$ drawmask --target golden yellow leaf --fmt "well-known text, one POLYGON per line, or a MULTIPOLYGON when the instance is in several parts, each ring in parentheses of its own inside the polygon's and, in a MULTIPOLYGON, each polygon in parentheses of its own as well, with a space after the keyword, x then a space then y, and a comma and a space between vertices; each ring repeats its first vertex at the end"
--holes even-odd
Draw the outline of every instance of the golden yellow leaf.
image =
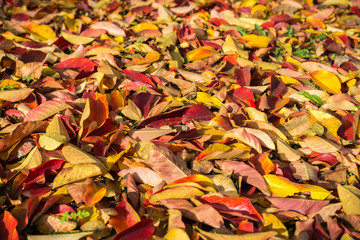
POLYGON ((263 36, 258 36, 254 34, 249 34, 241 37, 242 40, 245 40, 247 46, 252 47, 260 48, 264 48, 267 47, 271 40, 269 37, 263 36))
POLYGON ((324 126, 329 134, 329 137, 335 138, 338 137, 337 132, 340 127, 342 124, 342 123, 339 119, 332 115, 328 113, 316 110, 313 110, 309 109, 310 116, 314 118, 324 126))
POLYGON ((220 100, 215 97, 209 95, 208 93, 204 92, 197 92, 197 98, 195 100, 196 103, 205 104, 203 105, 209 106, 213 106, 219 108, 220 108, 221 104, 222 106, 223 104, 220 100))
POLYGON ((24 26, 25 30, 27 31, 34 37, 38 40, 43 41, 51 39, 56 38, 56 35, 54 31, 49 26, 45 25, 39 25, 35 23, 29 22, 27 23, 25 23, 24 26))
POLYGON ((334 74, 328 71, 322 70, 318 70, 310 73, 312 79, 316 85, 325 90, 331 93, 336 94, 341 94, 341 83, 337 76, 334 74))
POLYGON ((284 177, 275 175, 273 174, 269 174, 263 176, 266 181, 269 190, 274 196, 283 197, 292 196, 298 193, 303 193, 307 192, 310 193, 311 198, 317 200, 323 200, 327 198, 330 194, 331 192, 321 187, 313 185, 307 184, 300 184, 291 182, 290 180, 284 177))
POLYGON ((288 84, 294 84, 301 85, 301 83, 297 80, 293 78, 286 76, 279 76, 279 78, 283 83, 288 84))
POLYGON ((264 229, 261 231, 275 231, 278 233, 277 236, 283 238, 287 239, 289 238, 289 234, 286 227, 284 225, 274 214, 263 213, 262 215, 264 219, 264 229))
POLYGON ((190 239, 186 232, 182 229, 178 228, 175 228, 166 233, 166 235, 164 237, 165 240, 190 240, 190 239))
POLYGON ((141 23, 140 23, 134 26, 133 29, 135 32, 139 32, 145 30, 158 30, 158 27, 154 24, 147 22, 143 22, 141 23))

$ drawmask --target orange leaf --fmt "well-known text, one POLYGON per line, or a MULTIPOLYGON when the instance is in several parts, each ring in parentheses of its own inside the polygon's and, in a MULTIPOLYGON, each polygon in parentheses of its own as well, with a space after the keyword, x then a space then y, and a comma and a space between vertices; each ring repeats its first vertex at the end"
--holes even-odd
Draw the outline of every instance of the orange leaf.
POLYGON ((117 233, 119 233, 128 228, 134 225, 139 222, 141 220, 137 213, 132 207, 126 200, 124 200, 120 202, 113 208, 117 212, 117 216, 113 216, 109 219, 109 223, 114 227, 117 233))
POLYGON ((310 23, 313 26, 317 26, 323 28, 321 29, 325 29, 326 28, 326 24, 325 26, 324 22, 317 18, 312 16, 309 16, 306 18, 306 22, 310 23))
POLYGON ((0 216, 0 239, 16 240, 20 239, 19 238, 16 228, 18 224, 18 221, 12 216, 10 212, 6 211, 0 216))
POLYGON ((84 200, 86 204, 91 206, 96 204, 98 202, 104 197, 106 193, 106 189, 104 188, 98 188, 96 184, 92 181, 90 181, 90 182, 86 187, 84 198, 84 200))
POLYGON ((197 61, 211 56, 217 53, 219 53, 212 47, 208 46, 205 46, 198 48, 188 52, 187 54, 186 52, 186 57, 189 62, 192 61, 197 61))
POLYGON ((95 93, 93 97, 89 99, 90 101, 90 113, 89 120, 97 122, 98 126, 102 125, 108 117, 109 112, 107 100, 106 102, 106 96, 102 94, 96 93, 95 93))

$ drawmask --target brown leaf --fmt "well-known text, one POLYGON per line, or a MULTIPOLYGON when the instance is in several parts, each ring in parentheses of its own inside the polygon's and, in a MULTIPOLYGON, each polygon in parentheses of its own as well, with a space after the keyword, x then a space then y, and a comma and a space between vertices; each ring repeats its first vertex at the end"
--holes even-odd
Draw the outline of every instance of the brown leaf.
POLYGON ((224 224, 223 220, 221 216, 214 208, 207 204, 203 204, 199 206, 195 207, 193 207, 191 203, 190 204, 187 200, 179 199, 164 199, 159 201, 165 206, 170 209, 176 209, 180 211, 184 217, 186 217, 192 220, 204 223, 215 228, 219 228, 220 227, 224 224), (211 218, 208 217, 211 216, 211 218))
POLYGON ((165 147, 161 146, 155 146, 149 153, 148 161, 152 169, 159 173, 159 174, 165 181, 168 184, 174 181, 187 176, 190 174, 190 170, 186 167, 184 161, 177 158, 170 150, 165 147))

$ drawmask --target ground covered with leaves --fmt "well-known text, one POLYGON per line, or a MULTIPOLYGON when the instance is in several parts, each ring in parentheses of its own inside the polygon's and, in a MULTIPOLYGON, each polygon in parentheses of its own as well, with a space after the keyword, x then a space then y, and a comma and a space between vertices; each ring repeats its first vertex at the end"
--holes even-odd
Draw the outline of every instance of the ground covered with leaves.
POLYGON ((355 0, 285 1, 250 0, 240 1, 212 0, 87 1, 67 0, 46 1, 32 0, 0 0, 0 80, 0 205, 0 239, 56 240, 61 239, 132 239, 218 240, 273 239, 360 239, 360 194, 359 185, 360 143, 360 45, 360 2, 355 0))

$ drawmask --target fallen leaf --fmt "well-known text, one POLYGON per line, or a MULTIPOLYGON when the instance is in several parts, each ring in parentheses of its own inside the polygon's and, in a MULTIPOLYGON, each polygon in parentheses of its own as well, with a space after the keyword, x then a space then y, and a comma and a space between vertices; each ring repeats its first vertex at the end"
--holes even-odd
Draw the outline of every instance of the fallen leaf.
POLYGON ((45 25, 40 25, 32 22, 28 22, 23 25, 26 31, 27 31, 31 34, 38 40, 43 41, 51 39, 56 38, 56 35, 54 31, 49 26, 45 25))
POLYGON ((79 163, 81 164, 76 164, 72 166, 62 169, 55 178, 53 182, 53 188, 57 188, 65 185, 68 184, 83 180, 87 178, 96 176, 101 175, 103 174, 103 170, 97 165, 89 163, 79 163))
POLYGON ((344 212, 349 215, 353 214, 358 215, 360 214, 359 201, 360 203, 360 193, 359 189, 353 186, 344 186, 338 185, 337 189, 338 191, 339 197, 343 206, 344 212))
POLYGON ((244 197, 234 198, 223 196, 225 197, 211 196, 203 196, 198 199, 203 203, 204 203, 208 204, 213 207, 217 210, 224 213, 245 218, 248 218, 252 220, 259 221, 263 221, 262 217, 253 206, 250 201, 250 200, 244 197))
POLYGON ((170 183, 179 179, 187 176, 190 172, 186 167, 183 161, 179 159, 169 150, 165 147, 160 146, 156 146, 149 152, 148 161, 152 169, 156 171, 165 181, 166 183, 170 183))
POLYGON ((68 33, 62 31, 61 34, 62 37, 64 37, 64 39, 73 44, 80 45, 88 44, 89 43, 95 40, 95 38, 82 36, 68 33))
POLYGON ((31 121, 40 121, 48 118, 57 113, 66 109, 71 108, 69 105, 64 102, 56 100, 50 100, 41 104, 35 108, 30 110, 25 116, 24 121, 24 122, 31 121))
POLYGON ((342 93, 341 88, 341 83, 337 76, 334 74, 330 72, 323 70, 318 70, 316 71, 310 73, 310 74, 315 84, 321 88, 331 93, 336 94, 340 94, 342 93))
POLYGON ((284 177, 279 176, 271 174, 267 174, 269 175, 264 175, 264 177, 269 188, 269 191, 275 196, 283 197, 292 196, 298 193, 306 193, 306 192, 310 193, 311 198, 317 200, 323 200, 327 198, 330 194, 332 192, 330 192, 323 188, 318 186, 307 184, 300 184, 291 182, 290 180, 284 177))

